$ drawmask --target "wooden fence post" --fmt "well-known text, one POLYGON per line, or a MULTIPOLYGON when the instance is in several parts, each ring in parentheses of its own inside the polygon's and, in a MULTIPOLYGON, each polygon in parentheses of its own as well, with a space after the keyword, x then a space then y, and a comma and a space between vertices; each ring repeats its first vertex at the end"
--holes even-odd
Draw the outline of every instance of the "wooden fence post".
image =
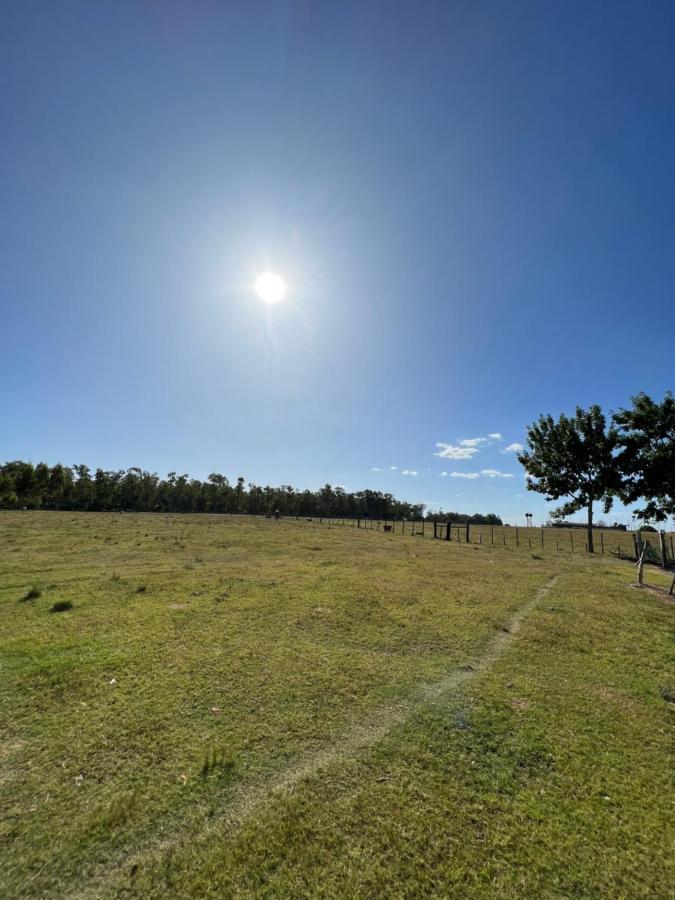
POLYGON ((601 552, 603 556, 604 554, 604 540, 603 533, 601 530, 600 534, 601 552))
POLYGON ((451 538, 451 527, 450 522, 447 522, 446 527, 446 531, 445 540, 450 542, 451 538))
POLYGON ((494 544, 494 525, 491 525, 491 544, 494 544))
POLYGON ((519 535, 518 526, 515 526, 516 544, 516 546, 519 546, 519 535))
POLYGON ((466 525, 466 543, 470 543, 470 524, 467 520, 466 525))
POLYGON ((659 535, 661 558, 662 568, 667 569, 667 555, 665 539, 665 531, 659 531, 659 535))
POLYGON ((541 544, 542 550, 544 547, 544 529, 542 526, 541 533, 541 544))
POLYGON ((641 586, 643 583, 644 559, 648 544, 648 542, 645 542, 637 563, 638 571, 638 582, 641 586))

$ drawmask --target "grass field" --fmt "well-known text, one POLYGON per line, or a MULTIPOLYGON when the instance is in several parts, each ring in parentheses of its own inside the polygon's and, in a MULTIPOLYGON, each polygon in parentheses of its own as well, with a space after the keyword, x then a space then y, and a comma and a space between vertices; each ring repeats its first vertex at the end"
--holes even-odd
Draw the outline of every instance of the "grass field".
MULTIPOLYGON (((8 897, 672 897, 674 820, 672 795, 673 608, 659 592, 630 588, 636 574, 629 563, 538 549, 466 544, 299 522, 204 516, 0 512, 1 717, 0 774, 2 805, 0 880, 8 897)), ((666 577, 650 567, 647 582, 665 586, 666 577)))

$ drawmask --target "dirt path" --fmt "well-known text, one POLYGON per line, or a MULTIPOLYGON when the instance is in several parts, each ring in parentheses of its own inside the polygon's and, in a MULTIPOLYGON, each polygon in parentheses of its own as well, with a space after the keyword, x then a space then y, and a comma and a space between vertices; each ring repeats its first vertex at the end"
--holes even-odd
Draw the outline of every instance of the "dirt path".
POLYGON ((349 729, 342 737, 325 749, 307 754, 285 769, 260 783, 241 785, 228 800, 227 806, 206 822, 197 835, 189 829, 171 837, 148 843, 135 853, 117 857, 95 871, 86 887, 67 895, 72 898, 96 898, 113 893, 118 885, 128 884, 133 867, 158 866, 184 844, 194 845, 196 840, 202 840, 216 829, 235 828, 251 817, 257 809, 279 797, 289 793, 304 781, 341 762, 353 758, 359 750, 373 746, 385 738, 388 733, 426 704, 446 698, 477 674, 488 670, 504 652, 515 638, 524 620, 556 584, 560 576, 556 575, 538 590, 535 595, 520 608, 490 642, 484 652, 461 667, 450 671, 445 677, 433 683, 422 685, 416 694, 407 700, 385 705, 371 712, 367 719, 349 729))

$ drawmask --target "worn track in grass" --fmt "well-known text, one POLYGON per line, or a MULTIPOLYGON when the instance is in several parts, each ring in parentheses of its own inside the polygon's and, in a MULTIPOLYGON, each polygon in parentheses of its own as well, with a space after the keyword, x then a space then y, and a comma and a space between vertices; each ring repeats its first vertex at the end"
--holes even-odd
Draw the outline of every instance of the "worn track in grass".
POLYGON ((91 898, 114 892, 141 867, 160 865, 183 845, 203 839, 217 828, 236 829, 265 804, 292 791, 305 780, 309 779, 383 740, 391 730, 404 722, 422 706, 448 698, 475 675, 490 668, 513 641, 525 619, 556 584, 561 575, 555 575, 509 619, 488 645, 484 652, 435 682, 422 685, 411 699, 382 706, 345 732, 341 739, 324 749, 308 754, 268 779, 252 785, 244 785, 235 790, 227 805, 203 825, 199 833, 181 833, 157 842, 149 842, 140 850, 122 860, 120 858, 96 871, 85 887, 68 895, 73 898, 91 898))

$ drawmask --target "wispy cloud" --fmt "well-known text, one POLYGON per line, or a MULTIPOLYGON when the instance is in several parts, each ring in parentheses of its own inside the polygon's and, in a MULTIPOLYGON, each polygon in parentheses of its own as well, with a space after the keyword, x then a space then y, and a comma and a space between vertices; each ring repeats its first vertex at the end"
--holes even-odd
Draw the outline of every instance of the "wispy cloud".
POLYGON ((400 467, 392 465, 388 467, 391 471, 395 471, 400 467))
POLYGON ((454 445, 441 442, 437 442, 437 447, 441 449, 433 455, 440 457, 440 458, 457 460, 470 459, 478 452, 478 448, 474 446, 454 445))
POLYGON ((517 442, 513 442, 505 447, 499 452, 506 453, 518 453, 522 452, 524 448, 522 443, 517 442))
POLYGON ((443 442, 437 442, 438 452, 433 454, 441 458, 458 460, 465 459, 471 459, 475 454, 479 452, 483 445, 490 445, 492 442, 504 440, 500 432, 492 432, 485 436, 481 436, 461 439, 455 444, 443 442))
POLYGON ((515 476, 511 473, 504 473, 495 469, 484 469, 479 472, 460 472, 454 471, 450 472, 444 471, 440 473, 440 477, 447 477, 474 480, 481 477, 494 478, 510 478, 515 476))
POLYGON ((417 476, 418 472, 414 470, 405 469, 402 471, 402 475, 407 476, 417 476))

